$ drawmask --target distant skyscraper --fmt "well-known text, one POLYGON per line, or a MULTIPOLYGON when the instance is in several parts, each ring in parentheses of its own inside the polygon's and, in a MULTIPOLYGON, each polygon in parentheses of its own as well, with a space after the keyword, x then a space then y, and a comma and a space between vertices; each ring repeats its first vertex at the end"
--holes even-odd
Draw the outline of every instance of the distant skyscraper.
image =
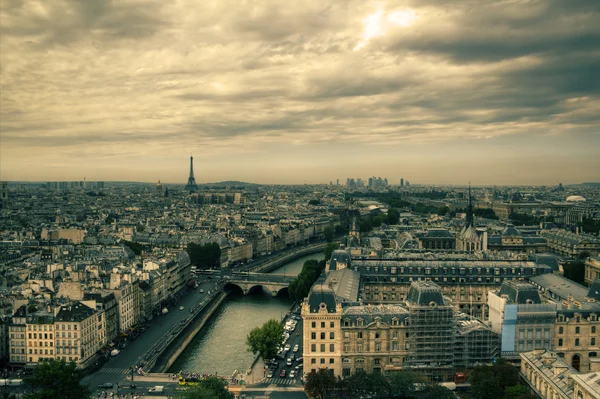
POLYGON ((194 175, 193 168, 193 156, 190 156, 190 171, 188 181, 185 187, 185 189, 191 192, 193 192, 197 191, 197 186, 194 175))
POLYGON ((402 177, 400 180, 400 187, 404 187, 404 180, 402 177))

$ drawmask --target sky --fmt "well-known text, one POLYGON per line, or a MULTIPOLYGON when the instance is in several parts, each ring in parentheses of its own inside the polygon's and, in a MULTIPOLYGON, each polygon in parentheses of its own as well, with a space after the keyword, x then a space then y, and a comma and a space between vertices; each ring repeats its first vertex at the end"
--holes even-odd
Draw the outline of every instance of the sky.
POLYGON ((142 181, 186 184, 192 153, 197 183, 231 180, 287 184, 343 182, 349 177, 381 176, 396 184, 402 177, 414 184, 550 184, 600 181, 600 2, 596 0, 456 0, 358 1, 350 0, 255 1, 249 0, 51 0, 1 0, 0 5, 0 180, 57 181, 69 180, 142 181))

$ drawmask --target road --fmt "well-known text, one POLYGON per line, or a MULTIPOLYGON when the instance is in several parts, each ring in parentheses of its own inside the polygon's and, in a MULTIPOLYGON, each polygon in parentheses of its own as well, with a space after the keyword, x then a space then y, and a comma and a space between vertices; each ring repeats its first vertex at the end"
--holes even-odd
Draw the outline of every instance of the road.
MULTIPOLYGON (((197 305, 201 299, 208 295, 208 291, 212 291, 218 280, 214 279, 201 282, 198 289, 184 293, 177 305, 170 308, 168 313, 155 318, 148 323, 150 327, 134 341, 129 343, 116 357, 112 357, 100 370, 84 378, 83 383, 89 385, 93 392, 99 384, 110 382, 116 385, 117 381, 120 385, 125 384, 126 379, 131 376, 131 368, 136 365, 146 352, 150 348, 157 342, 164 339, 165 334, 173 327, 184 321, 184 318, 190 315, 189 309, 197 305), (183 311, 178 310, 179 306, 185 306, 183 311), (205 293, 199 294, 199 289, 203 289, 205 293)), ((134 382, 136 374, 134 374, 134 382)))
MULTIPOLYGON (((301 366, 298 371, 294 368, 299 364, 296 360, 292 361, 292 366, 288 366, 286 363, 288 358, 294 353, 296 358, 302 357, 303 349, 303 342, 302 338, 303 334, 303 323, 301 317, 295 329, 286 343, 290 345, 290 351, 286 354, 284 358, 278 358, 277 368, 273 368, 273 377, 267 378, 268 371, 265 372, 265 378, 257 384, 253 384, 253 387, 267 387, 273 385, 280 387, 298 386, 302 385, 299 378, 303 373, 303 369, 301 366), (296 370, 297 375, 293 378, 289 378, 290 370, 296 370), (295 353, 292 350, 297 343, 300 349, 295 353), (280 373, 282 370, 286 370, 286 377, 280 377, 280 373)), ((284 321, 284 325, 289 318, 289 315, 284 321)), ((297 311, 294 315, 299 316, 297 311)))

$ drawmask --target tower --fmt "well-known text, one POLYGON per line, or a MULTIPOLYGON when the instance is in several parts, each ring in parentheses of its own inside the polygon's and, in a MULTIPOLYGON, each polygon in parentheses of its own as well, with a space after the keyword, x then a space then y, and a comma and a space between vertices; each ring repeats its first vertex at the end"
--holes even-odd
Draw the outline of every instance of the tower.
POLYGON ((190 170, 187 185, 186 183, 185 189, 191 192, 193 192, 197 191, 197 185, 194 177, 193 166, 193 156, 190 156, 190 170))
POLYGON ((470 182, 469 184, 468 199, 468 203, 466 219, 466 227, 473 226, 473 208, 472 204, 471 187, 470 182))

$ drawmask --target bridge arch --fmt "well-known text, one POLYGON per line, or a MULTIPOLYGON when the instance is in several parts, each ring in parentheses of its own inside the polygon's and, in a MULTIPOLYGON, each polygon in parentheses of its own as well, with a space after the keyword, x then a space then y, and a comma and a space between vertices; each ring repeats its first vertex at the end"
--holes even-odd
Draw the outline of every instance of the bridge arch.
POLYGON ((247 294, 256 293, 264 293, 273 296, 272 292, 265 286, 262 284, 255 284, 253 285, 249 285, 249 287, 247 291, 247 294))
POLYGON ((280 287, 274 295, 276 297, 287 295, 289 295, 289 287, 282 287, 281 289, 280 287))
POLYGON ((229 282, 228 282, 224 285, 224 289, 233 292, 235 292, 242 293, 244 296, 246 293, 243 287, 235 283, 229 282))

